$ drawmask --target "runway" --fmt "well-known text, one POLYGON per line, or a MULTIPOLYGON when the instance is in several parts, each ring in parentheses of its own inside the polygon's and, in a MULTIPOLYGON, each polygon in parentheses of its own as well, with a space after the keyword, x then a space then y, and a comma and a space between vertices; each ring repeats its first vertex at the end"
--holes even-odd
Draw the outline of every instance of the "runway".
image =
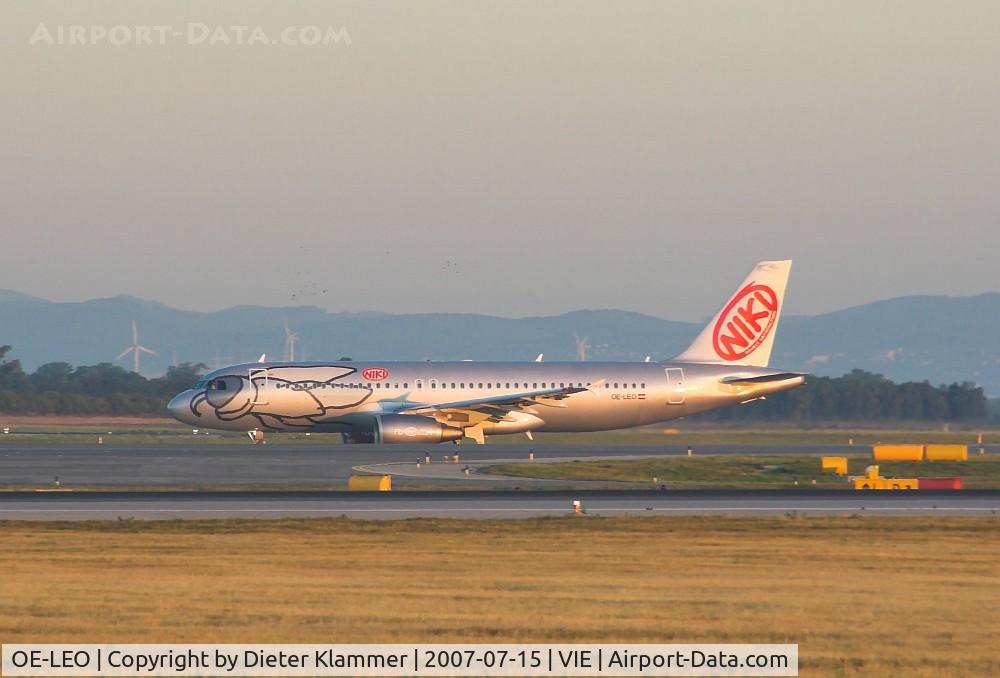
MULTIPOLYGON (((397 462, 409 464, 429 453, 434 463, 440 464, 445 456, 460 454, 461 463, 480 463, 487 460, 526 460, 529 447, 512 444, 415 446, 332 445, 287 443, 276 437, 266 445, 215 443, 203 442, 135 445, 70 443, 62 445, 36 444, 7 439, 0 442, 0 487, 51 486, 57 476, 63 487, 85 486, 166 487, 269 486, 273 487, 314 486, 345 483, 356 467, 397 462)), ((537 460, 648 455, 669 456, 686 454, 686 444, 666 445, 547 445, 534 447, 537 460)), ((775 446, 763 445, 706 445, 695 448, 696 454, 837 454, 864 453, 864 446, 830 445, 775 446)))
MULTIPOLYGON (((778 514, 989 515, 1000 510, 1000 492, 865 494, 808 489, 785 491, 697 491, 612 489, 594 490, 589 483, 500 478, 478 475, 475 469, 498 460, 526 460, 528 448, 522 445, 452 446, 348 446, 276 442, 266 445, 205 443, 201 442, 144 445, 36 444, 5 440, 0 449, 0 485, 29 491, 0 492, 0 519, 50 520, 326 517, 337 516, 377 519, 425 517, 506 518, 571 515, 574 500, 580 500, 587 515, 778 514), (412 490, 387 493, 351 493, 339 491, 357 471, 393 474, 395 488, 412 490), (461 456, 458 464, 444 461, 456 453, 461 456), (429 453, 433 462, 415 465, 429 453), (472 468, 469 477, 462 472, 467 464, 472 468)), ((602 446, 545 445, 534 448, 537 463, 579 458, 686 455, 686 444, 655 446, 632 445, 602 446)), ((865 448, 842 445, 783 446, 727 445, 698 447, 695 454, 808 454, 863 453, 865 448)))
POLYGON ((223 518, 345 517, 367 519, 450 518, 503 519, 573 515, 573 501, 579 501, 586 516, 659 516, 693 514, 733 515, 834 514, 906 516, 988 516, 1000 513, 1000 491, 985 491, 886 493, 818 490, 772 491, 636 491, 457 491, 376 493, 314 492, 0 492, 0 520, 186 519, 223 518))

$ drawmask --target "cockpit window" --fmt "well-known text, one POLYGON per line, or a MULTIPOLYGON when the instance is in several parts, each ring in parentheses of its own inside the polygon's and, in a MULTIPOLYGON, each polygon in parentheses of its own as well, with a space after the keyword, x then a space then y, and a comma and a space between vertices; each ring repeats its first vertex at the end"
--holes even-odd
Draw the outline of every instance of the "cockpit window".
POLYGON ((227 390, 227 385, 225 380, 220 378, 211 381, 208 385, 208 390, 215 390, 222 391, 227 390))

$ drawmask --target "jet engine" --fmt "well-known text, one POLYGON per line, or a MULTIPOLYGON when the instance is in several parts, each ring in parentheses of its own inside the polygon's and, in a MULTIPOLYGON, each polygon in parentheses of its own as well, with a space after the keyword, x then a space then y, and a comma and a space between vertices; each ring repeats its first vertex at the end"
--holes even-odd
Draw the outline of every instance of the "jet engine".
POLYGON ((432 418, 423 416, 413 415, 388 414, 375 416, 373 430, 343 435, 344 442, 360 444, 369 443, 394 444, 404 443, 433 444, 461 439, 464 434, 461 428, 442 425, 432 418))

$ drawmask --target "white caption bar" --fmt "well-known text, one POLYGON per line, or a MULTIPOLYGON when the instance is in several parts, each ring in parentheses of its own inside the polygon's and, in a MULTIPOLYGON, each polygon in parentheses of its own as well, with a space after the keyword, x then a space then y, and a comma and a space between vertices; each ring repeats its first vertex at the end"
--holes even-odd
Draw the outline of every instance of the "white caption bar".
POLYGON ((5 644, 2 648, 2 676, 14 676, 450 676, 798 676, 798 644, 440 644, 291 644, 287 645, 129 644, 5 644))

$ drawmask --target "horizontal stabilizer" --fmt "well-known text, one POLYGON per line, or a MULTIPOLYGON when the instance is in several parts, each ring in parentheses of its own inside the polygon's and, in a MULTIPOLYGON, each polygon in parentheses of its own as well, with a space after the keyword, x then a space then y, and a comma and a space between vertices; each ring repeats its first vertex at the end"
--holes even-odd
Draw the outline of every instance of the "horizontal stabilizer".
POLYGON ((803 378, 807 375, 803 373, 786 372, 752 377, 731 376, 720 379, 721 383, 732 385, 739 384, 745 384, 749 385, 778 382, 796 378, 803 378))

